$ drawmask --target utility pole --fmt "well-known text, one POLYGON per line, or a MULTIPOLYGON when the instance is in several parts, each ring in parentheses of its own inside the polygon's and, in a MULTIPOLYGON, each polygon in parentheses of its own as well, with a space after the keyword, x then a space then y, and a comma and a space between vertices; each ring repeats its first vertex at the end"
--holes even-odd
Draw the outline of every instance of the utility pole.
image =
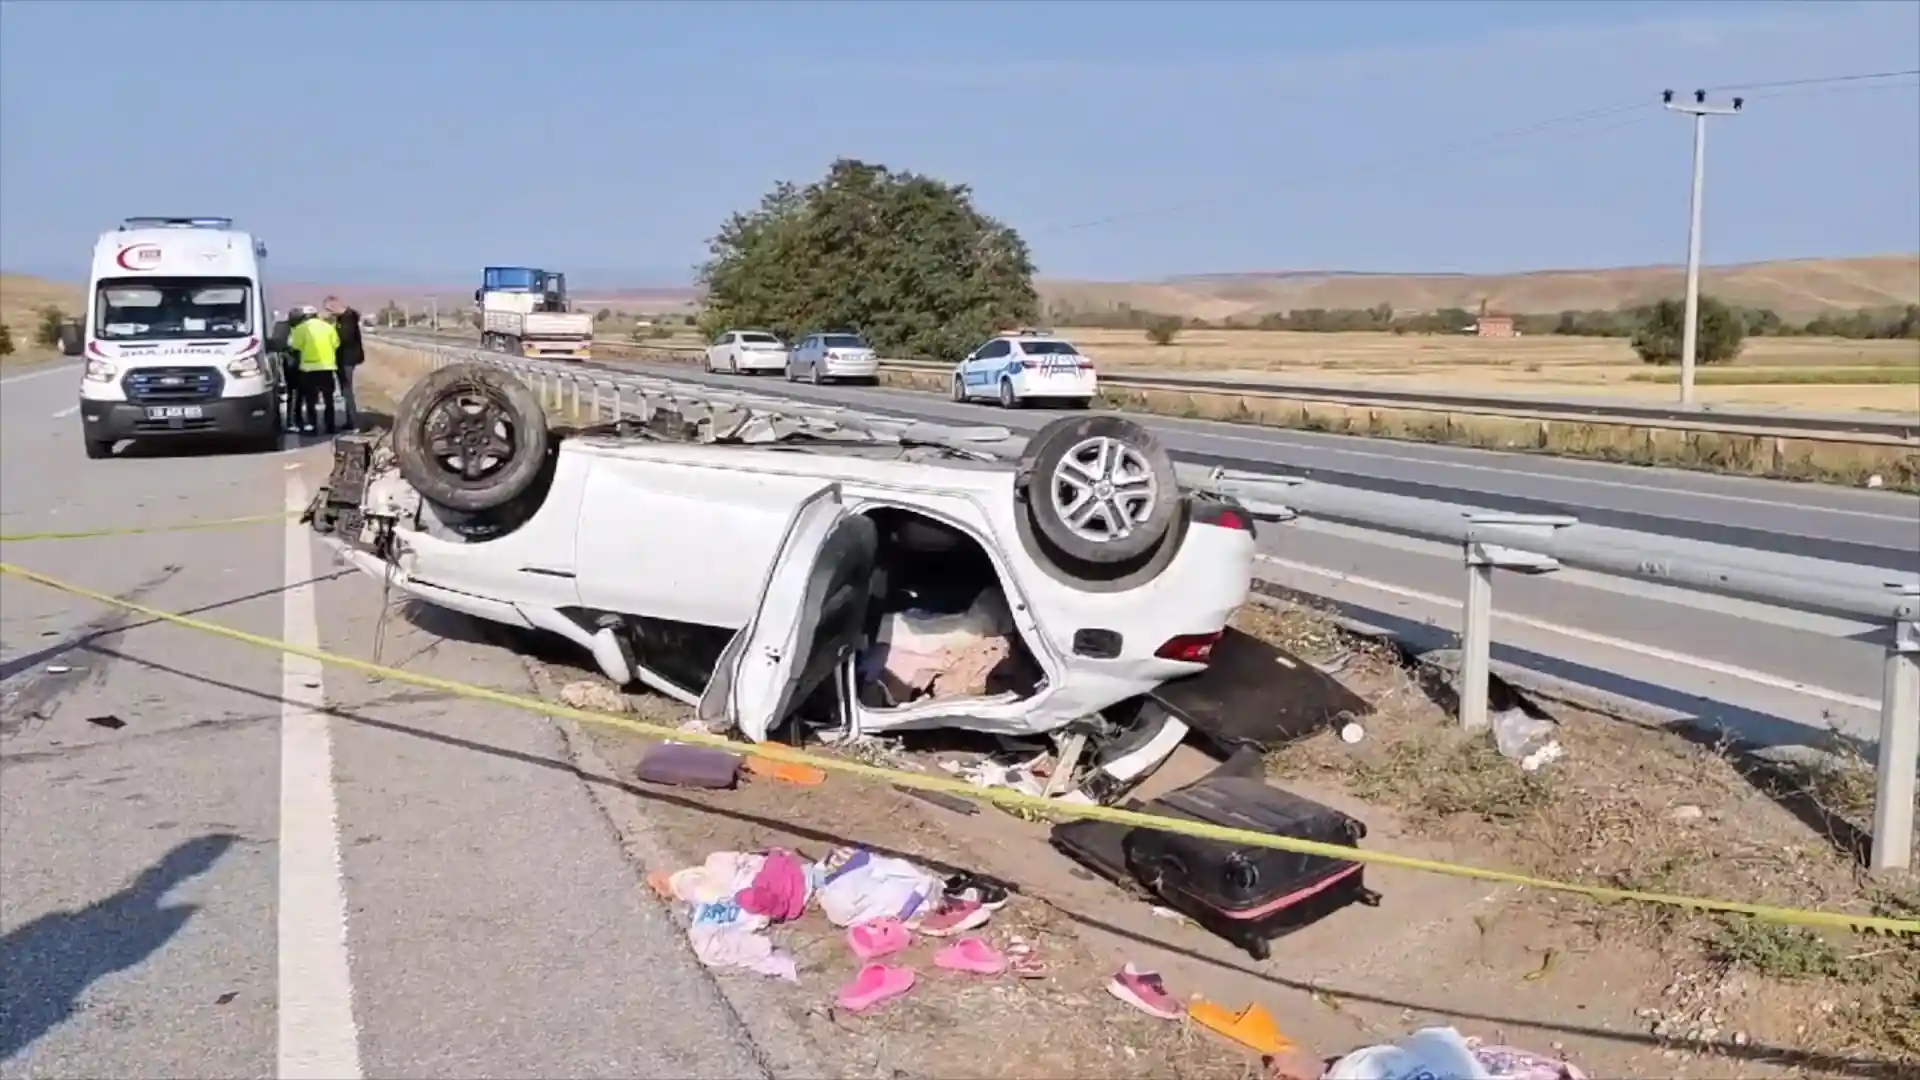
POLYGON ((1682 409, 1696 408, 1695 387, 1699 313, 1699 278, 1701 261, 1706 121, 1708 116, 1730 116, 1742 111, 1744 98, 1732 97, 1730 107, 1707 104, 1705 90, 1695 90, 1692 102, 1676 102, 1674 91, 1668 89, 1662 95, 1664 106, 1671 111, 1688 114, 1694 118, 1694 127, 1688 256, 1680 383, 1682 409))
POLYGON ((432 329, 436 331, 439 329, 439 324, 437 304, 437 296, 430 298, 431 309, 430 324, 432 329))

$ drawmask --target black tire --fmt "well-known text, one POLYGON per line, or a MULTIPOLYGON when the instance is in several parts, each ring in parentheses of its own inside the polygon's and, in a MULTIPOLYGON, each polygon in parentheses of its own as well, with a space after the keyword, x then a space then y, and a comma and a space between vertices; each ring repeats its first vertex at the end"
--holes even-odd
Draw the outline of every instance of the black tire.
POLYGON ((956 403, 964 403, 968 400, 965 391, 963 378, 957 374, 952 380, 951 393, 951 399, 956 403))
POLYGON ((393 425, 393 447, 401 474, 425 499, 443 508, 467 514, 505 507, 526 493, 538 480, 548 454, 550 436, 539 400, 528 386, 504 370, 477 363, 453 363, 430 374, 410 390, 398 405, 393 425))
POLYGON ((1156 549, 1176 522, 1181 498, 1171 458, 1155 436, 1137 423, 1113 414, 1062 418, 1050 422, 1029 440, 1017 472, 1017 490, 1033 526, 1050 547, 1072 560, 1098 567, 1135 561, 1156 549), (1077 525, 1066 519, 1068 511, 1092 498, 1098 513, 1077 525), (1087 466, 1098 468, 1105 461, 1105 472, 1096 477, 1087 466))
POLYGON ((825 380, 822 375, 819 362, 815 361, 809 364, 809 377, 811 385, 816 386, 820 386, 824 384, 825 380))
POLYGON ((114 445, 114 440, 89 440, 84 441, 85 454, 88 459, 97 460, 111 458, 114 445))
POLYGON ((1001 407, 1007 409, 1020 409, 1024 403, 1016 394, 1010 379, 1004 377, 999 383, 998 398, 1001 407))

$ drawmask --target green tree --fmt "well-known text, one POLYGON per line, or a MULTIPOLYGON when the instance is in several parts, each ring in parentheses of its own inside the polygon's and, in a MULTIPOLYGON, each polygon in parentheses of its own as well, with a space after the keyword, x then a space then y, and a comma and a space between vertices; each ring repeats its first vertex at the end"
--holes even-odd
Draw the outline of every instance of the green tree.
POLYGON ((53 348, 59 345, 62 327, 68 322, 68 318, 58 306, 49 305, 39 309, 35 340, 42 347, 53 348))
POLYGON ((14 355, 15 349, 11 327, 4 323, 0 323, 0 357, 14 355))
POLYGON ((697 271, 706 293, 701 326, 710 335, 737 326, 763 327, 789 337, 826 327, 859 330, 884 355, 955 358, 998 330, 1034 321, 1039 307, 1029 250, 1016 231, 975 210, 968 187, 849 159, 836 160, 825 178, 803 188, 783 181, 751 213, 734 213, 709 242, 709 258, 697 271))
MULTIPOLYGON (((1650 307, 1631 340, 1632 347, 1644 362, 1655 364, 1677 363, 1681 360, 1685 319, 1684 303, 1678 300, 1664 299, 1650 307)), ((1746 335, 1745 321, 1734 311, 1715 299, 1703 296, 1699 300, 1696 360, 1703 364, 1729 363, 1739 355, 1746 335)))
POLYGON ((1156 319, 1145 331, 1147 339, 1156 346, 1171 345, 1183 327, 1182 320, 1174 316, 1167 316, 1156 319))
POLYGON ((396 327, 404 325, 407 320, 405 311, 393 301, 389 299, 377 313, 379 325, 390 327, 396 327))
POLYGON ((604 307, 595 312, 592 320, 596 323, 604 323, 610 320, 614 317, 614 312, 609 308, 604 307))

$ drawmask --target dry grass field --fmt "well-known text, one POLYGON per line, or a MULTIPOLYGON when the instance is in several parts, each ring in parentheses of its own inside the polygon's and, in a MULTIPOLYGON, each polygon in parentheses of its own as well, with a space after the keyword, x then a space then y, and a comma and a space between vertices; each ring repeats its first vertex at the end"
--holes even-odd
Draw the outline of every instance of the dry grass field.
MULTIPOLYGON (((1641 364, 1624 339, 1549 337, 1482 339, 1474 337, 1239 330, 1185 330, 1170 346, 1154 346, 1140 330, 1062 329, 1105 370, 1133 374, 1157 373, 1271 379, 1335 386, 1661 401, 1676 398, 1677 371, 1641 364)), ((1920 342, 1755 337, 1735 364, 1701 369, 1700 398, 1710 404, 1789 407, 1827 411, 1868 410, 1920 414, 1920 342)))
POLYGON ((78 286, 22 275, 0 274, 0 322, 10 327, 16 351, 13 356, 4 358, 4 362, 20 362, 44 359, 53 355, 53 351, 34 345, 34 336, 39 320, 39 311, 50 303, 71 314, 81 307, 82 289, 78 286))
MULTIPOLYGON (((1046 280, 1038 284, 1044 301, 1082 311, 1110 310, 1123 303, 1139 310, 1214 321, 1301 309, 1368 309, 1384 302, 1399 311, 1430 311, 1448 307, 1476 310, 1483 301, 1496 311, 1517 314, 1606 309, 1643 304, 1684 292, 1684 272, 1678 265, 1590 270, 1552 270, 1500 275, 1291 272, 1200 275, 1144 284, 1046 280)), ((1787 260, 1703 269, 1703 291, 1734 305, 1773 309, 1784 318, 1802 320, 1828 311, 1920 303, 1920 254, 1858 258, 1787 260)))

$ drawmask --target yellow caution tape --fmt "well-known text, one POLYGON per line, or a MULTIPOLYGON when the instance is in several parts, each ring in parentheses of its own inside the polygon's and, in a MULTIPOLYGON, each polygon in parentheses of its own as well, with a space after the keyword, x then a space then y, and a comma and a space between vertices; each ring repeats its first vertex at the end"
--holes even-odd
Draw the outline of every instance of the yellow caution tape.
POLYGON ((0 535, 0 542, 20 542, 87 539, 152 533, 205 530, 257 524, 284 522, 299 515, 300 511, 286 511, 281 513, 201 520, 173 525, 128 527, 70 531, 46 531, 0 535))
POLYGON ((723 736, 668 727, 406 671, 279 640, 129 601, 67 582, 10 563, 0 562, 0 574, 13 575, 63 592, 193 630, 426 689, 670 741, 756 755, 884 781, 905 788, 941 792, 989 804, 1038 810, 1053 816, 1089 819, 1213 840, 1583 896, 1602 902, 1638 902, 1716 913, 1737 914, 1782 924, 1900 935, 1920 934, 1920 921, 1800 909, 1565 882, 1375 850, 1347 847, 1102 806, 1071 804, 1003 789, 983 789, 967 782, 818 755, 772 743, 745 746, 723 736))

